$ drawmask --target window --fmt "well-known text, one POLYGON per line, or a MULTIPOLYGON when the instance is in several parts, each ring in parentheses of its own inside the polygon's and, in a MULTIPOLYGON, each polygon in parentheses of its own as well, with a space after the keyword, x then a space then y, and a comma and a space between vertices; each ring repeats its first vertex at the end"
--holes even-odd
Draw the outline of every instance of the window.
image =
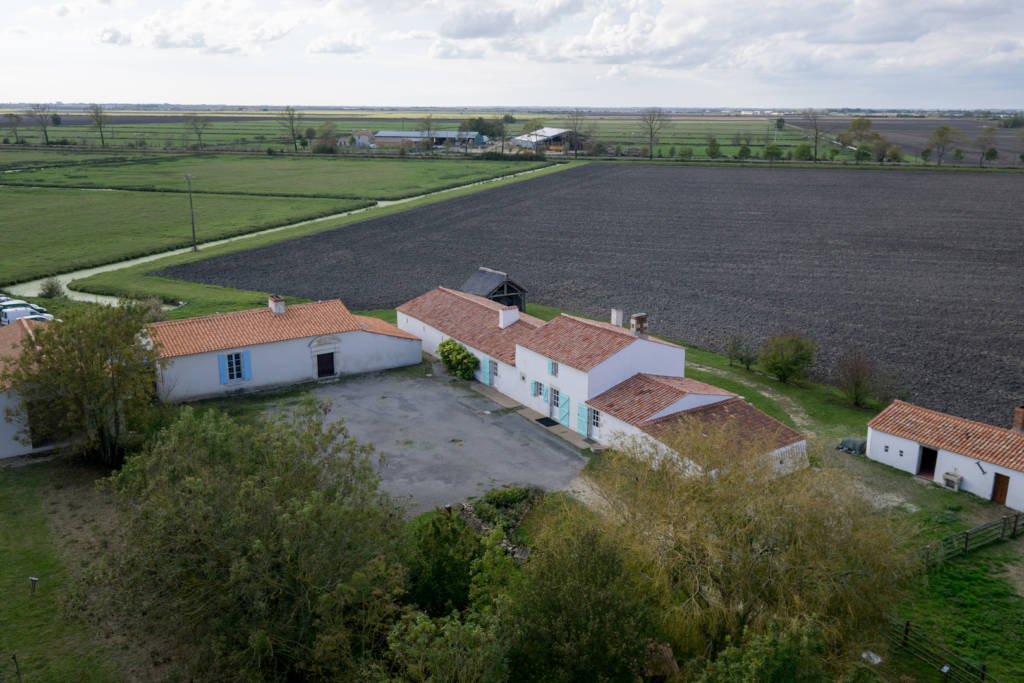
POLYGON ((600 411, 590 408, 591 420, 591 425, 594 427, 600 427, 600 420, 601 416, 600 411))
POLYGON ((556 408, 559 408, 560 396, 559 390, 552 388, 551 391, 551 405, 556 408))
POLYGON ((232 353, 227 355, 227 378, 229 381, 234 380, 240 380, 244 377, 242 353, 232 353))
POLYGON ((902 457, 904 456, 904 451, 901 449, 899 452, 899 456, 902 457))
POLYGON ((553 376, 558 376, 558 362, 551 360, 549 360, 549 374, 553 376))
POLYGON ((490 363, 491 370, 491 374, 492 378, 498 376, 498 362, 495 360, 491 360, 490 363))
POLYGON ((544 386, 542 383, 534 381, 533 384, 533 389, 532 396, 538 397, 542 395, 544 386))
POLYGON ((884 448, 884 452, 888 453, 889 451, 889 445, 885 445, 884 448))

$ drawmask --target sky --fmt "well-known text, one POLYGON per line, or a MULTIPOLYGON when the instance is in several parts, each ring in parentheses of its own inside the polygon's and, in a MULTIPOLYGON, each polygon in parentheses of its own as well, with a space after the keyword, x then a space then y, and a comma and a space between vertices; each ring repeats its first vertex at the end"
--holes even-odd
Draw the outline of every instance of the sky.
POLYGON ((1024 108, 1024 0, 705 0, 539 0, 532 2, 457 0, 322 0, 1 0, 0 5, 0 102, 69 102, 332 106, 482 106, 822 108, 854 107, 943 109, 1024 108))

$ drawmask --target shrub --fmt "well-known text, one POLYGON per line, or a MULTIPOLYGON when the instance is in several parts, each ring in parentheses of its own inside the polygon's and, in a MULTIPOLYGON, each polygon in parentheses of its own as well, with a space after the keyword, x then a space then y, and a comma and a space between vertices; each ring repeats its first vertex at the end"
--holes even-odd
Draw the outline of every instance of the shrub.
POLYGON ((479 359, 470 353, 466 347, 451 338, 440 343, 438 347, 439 355, 449 372, 464 380, 472 380, 474 372, 480 367, 479 359))
POLYGON ((411 523, 403 551, 403 564, 408 569, 409 583, 409 596, 421 610, 434 617, 444 616, 455 610, 465 610, 468 606, 472 563, 483 553, 483 547, 476 533, 461 518, 447 511, 436 509, 411 523))
POLYGON ((767 372, 776 377, 782 382, 786 382, 791 379, 798 379, 806 376, 813 364, 816 346, 812 341, 794 333, 788 333, 775 336, 767 340, 761 350, 759 357, 760 364, 767 372))
POLYGON ((693 151, 692 147, 684 146, 679 148, 679 158, 684 160, 692 158, 694 152, 693 151))
POLYGON ((749 159, 751 155, 750 147, 744 144, 745 145, 740 146, 739 150, 737 155, 739 159, 749 159))
POLYGON ((43 282, 39 294, 40 297, 50 299, 59 299, 66 298, 66 293, 62 284, 56 277, 51 277, 43 282))
POLYGON ((794 159, 802 161, 810 161, 814 158, 810 144, 806 142, 802 142, 794 149, 794 159))
POLYGON ((716 139, 713 136, 708 143, 706 150, 707 156, 712 159, 718 159, 721 155, 721 149, 720 145, 716 139))
POLYGON ((749 371, 751 366, 757 359, 757 352, 754 346, 750 342, 744 334, 736 334, 729 339, 726 346, 726 354, 731 364, 736 362, 742 365, 749 371))

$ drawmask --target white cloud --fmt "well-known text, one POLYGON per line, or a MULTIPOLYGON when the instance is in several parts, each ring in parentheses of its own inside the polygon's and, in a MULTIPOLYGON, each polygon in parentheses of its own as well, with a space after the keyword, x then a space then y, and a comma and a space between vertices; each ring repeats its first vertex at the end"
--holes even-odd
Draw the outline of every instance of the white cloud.
POLYGON ((428 54, 431 58, 440 59, 479 59, 484 55, 484 51, 478 47, 468 46, 461 46, 453 42, 444 40, 438 40, 433 43, 428 50, 428 54))
POLYGON ((336 54, 340 55, 361 53, 367 49, 365 43, 360 35, 351 32, 345 35, 327 36, 322 36, 315 39, 307 45, 307 52, 314 54, 336 54))
POLYGON ((474 6, 470 6, 460 10, 442 22, 439 32, 443 38, 461 39, 502 36, 515 28, 515 13, 510 10, 498 10, 480 9, 474 6))
POLYGON ((101 30, 99 37, 99 42, 107 44, 123 46, 131 44, 131 34, 123 33, 115 27, 108 27, 101 30))

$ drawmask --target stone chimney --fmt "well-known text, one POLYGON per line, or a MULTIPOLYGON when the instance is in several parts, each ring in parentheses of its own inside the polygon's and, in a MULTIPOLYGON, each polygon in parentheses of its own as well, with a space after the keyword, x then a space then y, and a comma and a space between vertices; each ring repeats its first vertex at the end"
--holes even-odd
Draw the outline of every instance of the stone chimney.
POLYGON ((1012 425, 1012 430, 1020 433, 1024 433, 1024 403, 1015 408, 1012 425))
POLYGON ((284 298, 278 295, 271 295, 268 299, 268 306, 272 312, 276 315, 284 314, 286 309, 284 298))
POLYGON ((623 309, 615 308, 611 309, 610 323, 615 326, 622 327, 624 323, 624 313, 623 309))
POLYGON ((648 315, 645 313, 638 313, 630 315, 630 329, 637 337, 647 337, 648 319, 648 315))
POLYGON ((505 329, 519 320, 519 309, 513 305, 499 310, 499 329, 505 329))

